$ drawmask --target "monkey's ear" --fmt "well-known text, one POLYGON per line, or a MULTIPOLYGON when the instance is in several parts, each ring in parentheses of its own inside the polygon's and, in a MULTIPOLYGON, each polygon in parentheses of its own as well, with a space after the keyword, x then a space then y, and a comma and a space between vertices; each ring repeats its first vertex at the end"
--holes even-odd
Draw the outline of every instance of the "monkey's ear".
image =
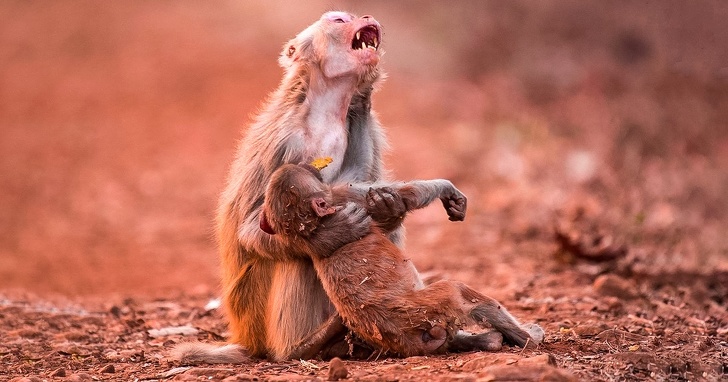
POLYGON ((260 220, 259 225, 261 229, 262 230, 267 233, 271 235, 277 234, 276 233, 270 225, 268 221, 267 216, 265 210, 262 210, 260 214, 260 220))
POLYGON ((318 23, 315 23, 300 33, 294 38, 292 39, 284 46, 279 58, 279 63, 282 68, 287 69, 293 65, 297 61, 302 60, 306 61, 311 59, 313 54, 313 40, 316 30, 318 30, 318 23))
POLYGON ((320 197, 315 197, 311 199, 312 208, 319 217, 323 217, 335 213, 336 209, 328 204, 324 198, 320 197))
POLYGON ((295 39, 289 42, 284 48, 279 58, 279 63, 282 68, 286 69, 291 66, 296 59, 296 55, 297 49, 295 43, 295 39))

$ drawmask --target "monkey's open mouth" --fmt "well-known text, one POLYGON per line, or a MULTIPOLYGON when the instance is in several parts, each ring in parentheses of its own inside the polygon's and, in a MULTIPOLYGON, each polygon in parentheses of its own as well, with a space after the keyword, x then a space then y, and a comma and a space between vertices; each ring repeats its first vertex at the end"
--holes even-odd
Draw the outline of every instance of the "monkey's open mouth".
POLYGON ((352 41, 352 49, 356 50, 361 49, 368 49, 366 48, 377 50, 379 44, 380 38, 380 34, 379 29, 374 25, 367 25, 358 30, 355 35, 352 41))

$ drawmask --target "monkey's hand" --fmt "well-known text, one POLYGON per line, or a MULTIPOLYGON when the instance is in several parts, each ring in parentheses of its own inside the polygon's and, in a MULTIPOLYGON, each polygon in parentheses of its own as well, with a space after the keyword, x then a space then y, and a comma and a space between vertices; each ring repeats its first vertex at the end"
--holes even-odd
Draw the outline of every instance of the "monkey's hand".
POLYGON ((343 208, 328 216, 322 222, 316 233, 311 239, 311 243, 321 250, 317 252, 324 256, 328 256, 341 247, 347 244, 358 240, 370 233, 371 229, 372 218, 368 214, 366 209, 352 202, 348 202, 343 208))
POLYGON ((367 211, 374 221, 385 231, 389 232, 400 226, 405 216, 407 209, 405 202, 400 194, 390 187, 381 187, 377 188, 369 188, 365 198, 366 199, 367 211))
POLYGON ((467 206, 467 197, 454 187, 453 190, 440 198, 447 213, 450 221, 463 221, 465 218, 467 206))

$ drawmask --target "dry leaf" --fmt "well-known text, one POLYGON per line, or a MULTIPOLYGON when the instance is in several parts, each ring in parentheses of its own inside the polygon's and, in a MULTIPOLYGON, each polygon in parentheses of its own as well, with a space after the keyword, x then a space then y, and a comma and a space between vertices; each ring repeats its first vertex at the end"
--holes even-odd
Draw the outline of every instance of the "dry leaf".
POLYGON ((313 160, 310 164, 310 165, 314 167, 318 170, 321 170, 329 165, 333 160, 331 157, 320 157, 322 158, 317 158, 313 160))

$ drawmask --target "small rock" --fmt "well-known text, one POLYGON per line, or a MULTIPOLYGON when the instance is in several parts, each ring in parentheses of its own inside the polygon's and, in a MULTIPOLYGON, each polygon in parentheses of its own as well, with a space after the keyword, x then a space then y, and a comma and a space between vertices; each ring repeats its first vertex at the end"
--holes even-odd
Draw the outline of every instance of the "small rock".
POLYGON ((73 331, 64 334, 65 339, 72 342, 85 342, 89 340, 90 336, 83 332, 73 331))
POLYGON ((566 371, 558 369, 549 365, 532 365, 528 366, 522 365, 502 365, 489 367, 478 374, 481 376, 480 381, 539 381, 562 382, 576 382, 577 378, 566 371))
POLYGON ((117 373, 113 364, 108 364, 106 365, 100 369, 99 373, 117 373))
POLYGON ((394 364, 390 365, 381 367, 380 371, 384 374, 397 373, 402 373, 407 371, 407 370, 403 365, 399 364, 394 364))
POLYGON ((115 305, 110 308, 109 313, 111 313, 114 317, 118 318, 121 317, 122 313, 121 308, 119 308, 119 307, 115 305))
POLYGON ((578 325, 572 329, 574 333, 581 337, 592 337, 596 336, 609 328, 606 324, 600 323, 589 322, 583 323, 578 325))
POLYGON ((622 353, 609 354, 606 358, 620 361, 628 365, 632 365, 639 369, 648 370, 651 366, 656 365, 659 367, 663 367, 666 363, 661 359, 656 357, 649 353, 645 352, 622 352, 622 353))
POLYGON ((86 382, 93 381, 93 379, 89 374, 85 373, 77 373, 77 374, 70 375, 66 381, 75 382, 86 382))
POLYGON ((603 331, 596 335, 595 339, 606 341, 618 341, 641 342, 646 342, 648 339, 648 337, 639 334, 627 332, 623 330, 615 329, 608 329, 603 331))
POLYGON ((172 377, 183 373, 187 371, 188 370, 192 369, 192 367, 187 366, 185 367, 177 367, 157 375, 157 378, 161 378, 164 379, 172 377))
POLYGON ((209 312, 210 311, 220 308, 221 304, 221 299, 219 298, 214 298, 216 299, 212 299, 205 305, 204 310, 209 312))
POLYGON ((219 380, 237 374, 233 369, 225 368, 209 368, 197 367, 189 370, 184 374, 197 377, 207 377, 211 379, 219 380))
POLYGON ((44 336, 44 333, 40 331, 32 329, 21 329, 13 333, 20 337, 24 338, 33 339, 40 338, 44 336))
POLYGON ((336 381, 347 378, 348 374, 348 371, 343 361, 339 357, 335 357, 329 362, 328 381, 336 381))
POLYGON ((265 380, 273 382, 285 382, 302 381, 300 382, 307 381, 320 381, 319 378, 308 375, 302 375, 290 373, 283 373, 283 374, 272 376, 266 376, 265 380))
POLYGON ((484 356, 478 357, 470 360, 466 362, 462 365, 462 371, 469 372, 478 371, 491 366, 506 364, 511 364, 517 362, 519 357, 514 355, 506 354, 490 354, 484 356))
POLYGON ((449 373, 442 376, 437 380, 441 382, 473 382, 478 381, 478 377, 474 374, 464 373, 449 373))
POLYGON ((535 356, 521 359, 518 361, 518 365, 547 365, 556 366, 556 358, 551 354, 543 354, 535 356))
POLYGON ((610 296, 605 296, 602 300, 603 305, 601 304, 599 305, 598 310, 603 311, 609 311, 614 312, 621 311, 625 304, 618 298, 610 296))
POLYGON ((49 375, 52 377, 66 377, 66 370, 63 368, 58 368, 49 375))
POLYGON ((231 376, 224 379, 223 378, 223 382, 251 382, 260 381, 260 378, 256 376, 249 374, 236 374, 238 375, 231 376))
POLYGON ((200 380, 197 376, 184 374, 178 374, 180 375, 176 375, 172 380, 177 381, 198 381, 200 380))
POLYGON ((186 336, 197 335, 199 332, 199 330, 191 326, 187 325, 186 326, 168 327, 163 328, 159 329, 149 329, 148 332, 151 337, 155 338, 160 337, 164 337, 172 335, 181 335, 186 336))
POLYGON ((9 382, 41 382, 43 381, 39 378, 35 377, 18 377, 10 380, 9 382))
POLYGON ((615 275, 606 274, 600 276, 594 281, 593 286, 594 291, 603 296, 610 296, 625 299, 633 299, 638 297, 637 289, 633 282, 627 280, 615 275))
POLYGON ((78 346, 70 344, 62 344, 58 346, 57 350, 59 354, 66 355, 73 355, 84 356, 89 354, 89 352, 78 346))

